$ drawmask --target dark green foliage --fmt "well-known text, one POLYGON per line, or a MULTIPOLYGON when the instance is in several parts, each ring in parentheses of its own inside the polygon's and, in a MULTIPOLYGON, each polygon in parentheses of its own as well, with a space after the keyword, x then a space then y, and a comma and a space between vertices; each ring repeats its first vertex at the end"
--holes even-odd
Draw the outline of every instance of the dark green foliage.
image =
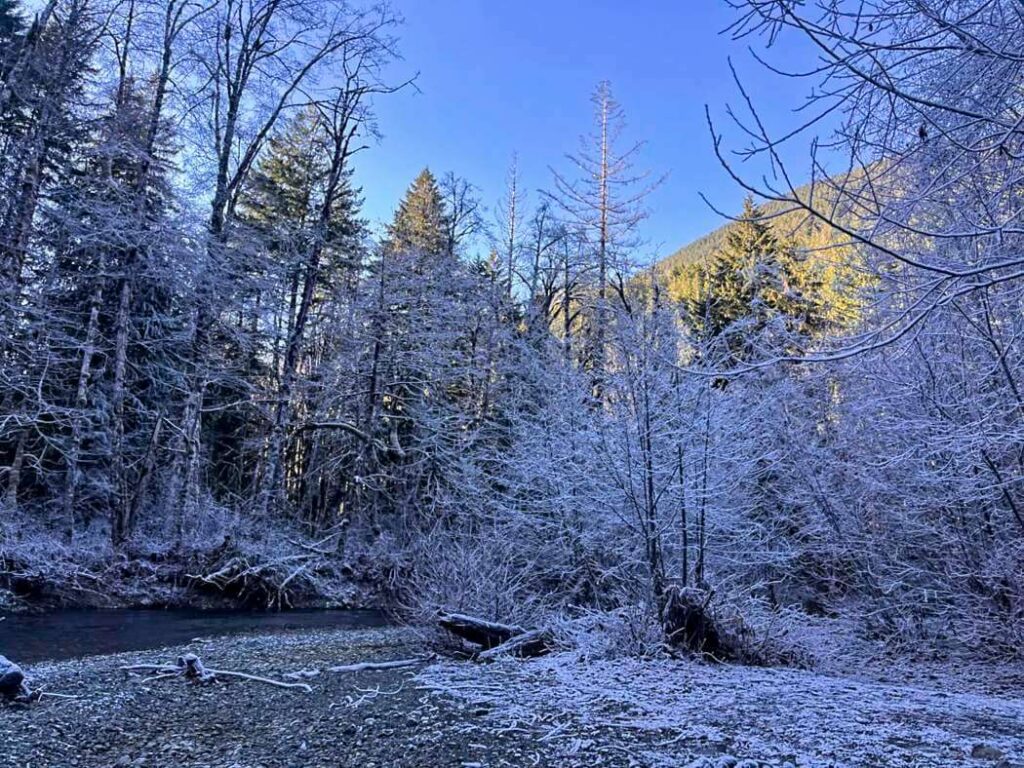
POLYGON ((429 169, 424 169, 413 182, 399 206, 388 232, 388 249, 394 251, 408 251, 428 255, 442 255, 448 250, 447 213, 442 194, 436 178, 429 169))
POLYGON ((324 237, 326 248, 338 250, 346 257, 360 242, 365 235, 365 224, 358 216, 360 202, 358 192, 351 187, 351 173, 345 173, 342 192, 336 196, 327 233, 317 231, 318 218, 322 216, 324 187, 329 169, 324 129, 315 110, 309 109, 300 113, 270 140, 268 148, 251 179, 241 202, 241 220, 261 234, 264 244, 277 255, 277 259, 294 260, 306 252, 315 238, 324 237))
POLYGON ((742 215, 726 229, 720 246, 697 274, 696 288, 691 295, 683 299, 691 325, 700 339, 712 340, 729 333, 728 347, 734 356, 746 357, 753 338, 771 327, 789 337, 783 345, 790 348, 798 337, 808 337, 826 328, 821 279, 813 267, 800 258, 796 249, 779 238, 768 222, 763 210, 747 197, 742 215))

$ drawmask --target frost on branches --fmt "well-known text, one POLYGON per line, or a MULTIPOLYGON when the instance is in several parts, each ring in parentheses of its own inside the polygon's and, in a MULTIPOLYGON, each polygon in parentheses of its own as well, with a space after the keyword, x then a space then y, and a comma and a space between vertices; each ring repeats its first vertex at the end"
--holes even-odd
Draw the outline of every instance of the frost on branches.
POLYGON ((594 125, 534 200, 515 163, 493 223, 472 184, 452 173, 420 172, 379 237, 372 237, 352 173, 379 131, 373 108, 405 84, 396 61, 397 20, 387 6, 312 0, 51 0, 28 25, 17 2, 0 11, 0 382, 0 599, 162 602, 212 594, 246 605, 286 607, 312 601, 355 602, 364 588, 419 622, 446 612, 553 633, 572 648, 596 630, 610 650, 645 657, 688 652, 758 664, 818 665, 859 642, 884 653, 1020 658, 1024 644, 1024 401, 1021 394, 1024 264, 1020 219, 1023 11, 1012 0, 828 3, 814 11, 786 0, 736 0, 735 34, 755 42, 800 35, 818 52, 816 114, 790 142, 841 116, 840 129, 812 143, 811 173, 789 171, 739 80, 751 161, 770 160, 775 174, 745 185, 752 196, 710 255, 682 270, 648 263, 640 235, 652 179, 632 166, 638 156, 609 83, 594 92, 594 125))

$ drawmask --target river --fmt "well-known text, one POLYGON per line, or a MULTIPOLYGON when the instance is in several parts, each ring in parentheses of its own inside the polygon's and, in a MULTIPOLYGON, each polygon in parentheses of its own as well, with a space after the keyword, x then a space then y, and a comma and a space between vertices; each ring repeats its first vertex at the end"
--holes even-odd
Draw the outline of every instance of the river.
POLYGON ((267 612, 203 611, 187 609, 157 610, 138 609, 110 610, 71 609, 32 615, 10 614, 0 621, 0 654, 22 664, 61 660, 186 644, 194 638, 256 633, 265 634, 294 630, 335 629, 380 627, 388 624, 386 617, 378 611, 334 610, 304 610, 274 613, 267 612))

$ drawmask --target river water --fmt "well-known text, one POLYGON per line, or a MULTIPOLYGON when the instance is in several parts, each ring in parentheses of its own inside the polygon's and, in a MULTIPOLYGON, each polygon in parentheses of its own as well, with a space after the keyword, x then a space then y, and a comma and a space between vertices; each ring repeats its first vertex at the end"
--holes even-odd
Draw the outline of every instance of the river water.
POLYGON ((386 626, 388 622, 382 613, 374 611, 336 610, 306 610, 272 613, 226 611, 170 610, 76 610, 57 611, 34 615, 7 615, 0 623, 0 654, 22 664, 142 650, 185 644, 195 638, 254 633, 266 634, 303 629, 353 629, 386 626))

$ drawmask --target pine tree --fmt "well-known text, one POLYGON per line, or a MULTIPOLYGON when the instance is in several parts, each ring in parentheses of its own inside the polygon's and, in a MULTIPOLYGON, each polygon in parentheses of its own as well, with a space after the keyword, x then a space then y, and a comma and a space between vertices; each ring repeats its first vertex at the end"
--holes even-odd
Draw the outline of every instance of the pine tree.
MULTIPOLYGON (((327 342, 323 325, 334 315, 344 315, 362 260, 365 223, 359 218, 360 198, 353 186, 343 130, 318 110, 310 108, 298 114, 273 137, 249 184, 240 217, 260 234, 266 253, 254 254, 248 290, 254 295, 245 310, 252 314, 256 338, 250 348, 267 347, 268 352, 249 366, 247 387, 266 385, 275 404, 271 417, 273 427, 262 473, 258 508, 264 511, 281 503, 295 473, 296 457, 308 457, 310 432, 288 439, 289 425, 296 414, 308 410, 300 372, 312 360, 321 359, 327 342)), ((246 413, 239 412, 239 422, 245 425, 246 413)))
MULTIPOLYGON (((240 204, 240 218, 261 234, 276 263, 294 267, 295 258, 305 254, 314 236, 318 217, 322 212, 325 183, 330 171, 330 158, 321 122, 315 109, 307 109, 293 118, 269 142, 267 152, 259 162, 240 204)), ((335 266, 345 269, 351 251, 365 235, 365 225, 358 215, 360 204, 358 192, 351 186, 351 172, 342 173, 340 190, 333 191, 328 231, 324 235, 326 249, 339 252, 342 263, 335 266)))
POLYGON ((157 136, 152 147, 147 146, 149 94, 129 79, 123 83, 109 112, 96 121, 91 133, 74 146, 67 178, 50 189, 40 241, 54 257, 52 289, 47 302, 53 314, 52 333, 62 333, 75 353, 68 357, 66 378, 51 399, 66 401, 65 470, 62 499, 69 524, 92 508, 100 514, 110 509, 115 543, 127 533, 129 486, 134 484, 126 470, 136 444, 150 441, 149 417, 163 406, 156 377, 148 376, 153 360, 143 360, 140 351, 153 348, 152 340, 138 348, 133 343, 133 317, 139 324, 155 319, 156 308, 167 302, 164 267, 158 264, 168 256, 159 243, 171 196, 161 156, 167 136, 157 136), (127 406, 126 386, 144 381, 148 392, 137 389, 127 406), (145 423, 141 436, 131 427, 145 423), (140 380, 130 381, 132 374, 140 374, 140 380))
POLYGON ((632 252, 638 245, 638 226, 646 218, 645 199, 653 187, 648 182, 646 173, 636 171, 633 162, 644 143, 622 144, 626 128, 625 112, 613 95, 610 82, 604 81, 598 85, 591 98, 594 109, 593 128, 589 135, 581 137, 581 150, 567 157, 574 169, 572 177, 554 173, 554 191, 549 196, 569 222, 578 229, 584 249, 585 259, 593 273, 592 304, 584 313, 584 351, 582 364, 592 374, 595 399, 602 399, 603 380, 611 369, 607 346, 609 330, 613 320, 611 303, 615 292, 614 285, 631 268, 632 252))
POLYGON ((413 182, 399 206, 393 222, 388 231, 388 250, 394 252, 410 251, 425 255, 441 256, 447 252, 449 243, 447 210, 438 181, 429 169, 424 169, 413 182))
POLYGON ((743 213, 729 228, 724 246, 714 257, 708 267, 698 278, 696 297, 686 302, 691 325, 702 339, 712 340, 730 332, 729 347, 734 356, 745 356, 749 339, 767 328, 774 320, 781 319, 787 332, 808 335, 820 328, 824 322, 813 296, 821 291, 811 270, 802 271, 794 249, 777 236, 752 198, 748 197, 744 203, 743 213))
POLYGON ((246 222, 254 226, 272 239, 292 236, 308 225, 312 212, 314 186, 325 170, 323 157, 316 151, 316 128, 315 115, 308 109, 293 118, 284 129, 270 139, 266 155, 261 159, 248 187, 247 194, 242 203, 242 216, 246 222))

